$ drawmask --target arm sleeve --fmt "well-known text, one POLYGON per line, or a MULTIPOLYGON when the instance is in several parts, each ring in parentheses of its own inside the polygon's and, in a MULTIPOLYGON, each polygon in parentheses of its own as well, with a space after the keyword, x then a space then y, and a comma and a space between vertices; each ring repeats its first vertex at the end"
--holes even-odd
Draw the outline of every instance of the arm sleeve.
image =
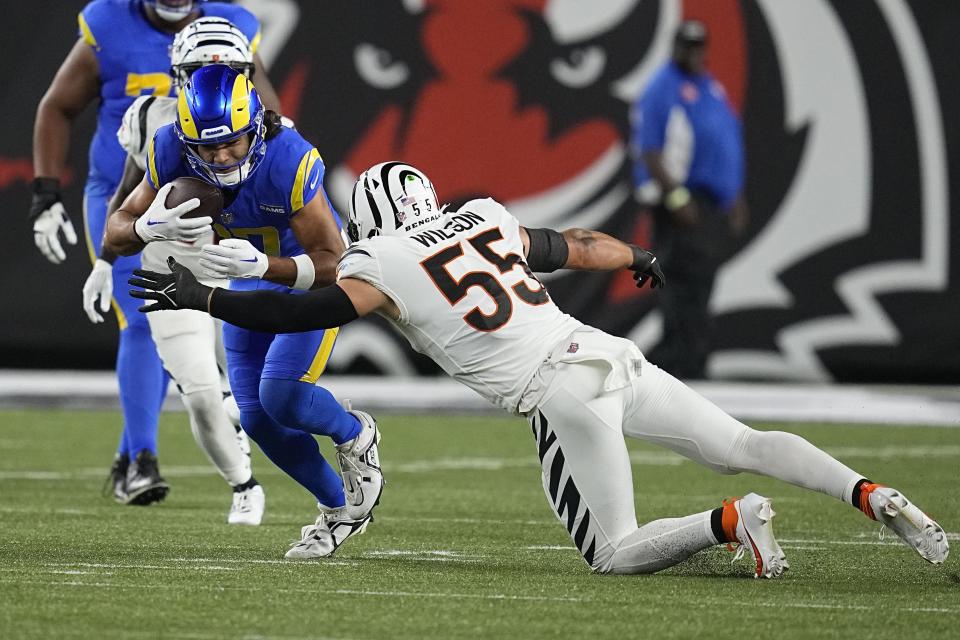
POLYGON ((557 231, 545 228, 526 228, 529 240, 529 247, 527 257, 527 263, 532 271, 542 273, 550 273, 565 266, 569 256, 569 248, 565 238, 557 231))
POLYGON ((270 290, 246 291, 231 291, 220 288, 214 289, 209 302, 209 314, 241 328, 270 333, 286 333, 301 332, 338 327, 357 319, 358 315, 351 300, 341 288, 335 284, 324 288, 297 295, 270 290))

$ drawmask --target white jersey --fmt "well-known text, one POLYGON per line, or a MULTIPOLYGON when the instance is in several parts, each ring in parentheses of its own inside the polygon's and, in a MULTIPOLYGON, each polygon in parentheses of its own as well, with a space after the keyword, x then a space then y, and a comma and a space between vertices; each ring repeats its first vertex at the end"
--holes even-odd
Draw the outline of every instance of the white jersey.
MULTIPOLYGON (((148 147, 157 129, 162 126, 175 121, 177 113, 177 98, 171 97, 141 96, 135 100, 124 114, 117 135, 120 144, 141 170, 146 170, 146 160, 148 147)), ((214 242, 214 235, 212 229, 208 237, 204 237, 191 244, 175 241, 156 242, 148 243, 141 253, 141 263, 143 268, 162 273, 170 273, 166 263, 167 256, 172 256, 179 262, 195 273, 202 273, 199 266, 200 246, 214 242)), ((209 286, 226 286, 226 280, 204 278, 200 281, 209 286)))
POLYGON ((536 371, 558 343, 584 325, 559 309, 525 263, 518 221, 499 203, 491 199, 477 199, 406 237, 381 236, 355 243, 341 256, 337 278, 358 278, 378 288, 397 305, 401 317, 391 322, 405 335, 414 349, 433 358, 447 373, 498 406, 512 412, 521 411, 521 398, 536 371))

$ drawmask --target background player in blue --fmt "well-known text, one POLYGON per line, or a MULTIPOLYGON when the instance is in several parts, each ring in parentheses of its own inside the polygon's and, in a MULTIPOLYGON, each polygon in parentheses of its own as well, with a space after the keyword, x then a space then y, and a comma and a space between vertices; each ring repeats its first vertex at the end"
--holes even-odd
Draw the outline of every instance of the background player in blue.
MULTIPOLYGON (((34 134, 34 193, 30 216, 34 223, 34 240, 40 252, 56 265, 66 259, 59 234, 71 245, 78 239, 60 196, 59 178, 64 168, 72 120, 95 99, 100 99, 97 128, 89 153, 89 171, 84 196, 84 216, 91 263, 100 251, 107 202, 121 178, 126 154, 117 141, 116 132, 126 109, 140 95, 173 96, 168 50, 177 31, 201 15, 225 17, 240 28, 255 50, 260 37, 258 20, 246 10, 228 4, 187 0, 94 0, 78 15, 79 37, 38 106, 34 134)), ((117 370, 125 428, 111 475, 121 473, 128 462, 132 461, 127 477, 127 502, 145 505, 164 497, 168 488, 157 471, 156 454, 157 419, 167 382, 146 324, 124 295, 112 301, 120 330, 117 370)), ((130 272, 139 265, 139 257, 117 259, 113 271, 115 288, 126 281, 130 272)), ((261 72, 265 100, 272 107, 278 103, 275 92, 261 72)), ((257 55, 253 61, 263 70, 257 55)))
MULTIPOLYGON (((200 265, 213 277, 232 277, 231 289, 274 289, 290 295, 335 281, 337 261, 344 249, 339 220, 322 188, 324 165, 317 150, 298 133, 281 125, 277 114, 265 111, 252 84, 245 76, 225 65, 210 65, 197 70, 179 93, 177 122, 158 129, 148 149, 146 177, 108 221, 105 239, 108 249, 126 255, 139 251, 149 242, 194 238, 213 221, 210 217, 181 217, 199 204, 196 198, 168 210, 165 204, 171 181, 182 176, 197 176, 224 189, 225 207, 220 223, 213 226, 223 241, 203 247, 200 265)), ((290 549, 288 557, 319 557, 329 555, 348 537, 365 529, 383 486, 376 445, 379 435, 374 419, 364 412, 344 410, 328 391, 316 385, 334 345, 338 328, 278 336, 225 325, 224 334, 230 382, 241 412, 241 425, 272 461, 316 496, 322 519, 338 523, 339 537, 328 537, 290 549), (342 479, 324 459, 312 434, 329 436, 337 446, 342 479)))

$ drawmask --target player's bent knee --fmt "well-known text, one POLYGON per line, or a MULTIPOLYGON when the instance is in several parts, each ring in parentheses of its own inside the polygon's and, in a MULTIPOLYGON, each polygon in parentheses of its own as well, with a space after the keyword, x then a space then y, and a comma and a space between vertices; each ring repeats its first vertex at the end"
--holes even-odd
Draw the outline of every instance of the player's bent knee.
POLYGON ((294 425, 299 424, 307 418, 306 412, 310 411, 309 395, 312 391, 312 385, 294 380, 272 379, 263 379, 260 383, 259 391, 260 401, 263 408, 271 418, 282 425, 294 425))
POLYGON ((181 396, 184 403, 197 422, 198 426, 205 429, 213 428, 224 419, 225 415, 221 394, 218 388, 209 388, 185 393, 181 396))

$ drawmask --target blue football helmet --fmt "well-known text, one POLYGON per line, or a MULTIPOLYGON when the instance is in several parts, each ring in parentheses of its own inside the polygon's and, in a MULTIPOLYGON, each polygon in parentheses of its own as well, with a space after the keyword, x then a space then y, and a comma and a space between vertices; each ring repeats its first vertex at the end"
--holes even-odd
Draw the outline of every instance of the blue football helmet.
POLYGON ((214 64, 198 69, 181 89, 178 98, 178 114, 175 123, 175 130, 186 151, 186 157, 192 169, 202 178, 220 188, 235 188, 249 178, 262 162, 266 153, 264 107, 253 85, 245 75, 226 65, 214 64), (250 146, 245 156, 235 164, 221 165, 205 161, 198 153, 198 145, 212 146, 233 141, 244 135, 249 136, 250 146))

